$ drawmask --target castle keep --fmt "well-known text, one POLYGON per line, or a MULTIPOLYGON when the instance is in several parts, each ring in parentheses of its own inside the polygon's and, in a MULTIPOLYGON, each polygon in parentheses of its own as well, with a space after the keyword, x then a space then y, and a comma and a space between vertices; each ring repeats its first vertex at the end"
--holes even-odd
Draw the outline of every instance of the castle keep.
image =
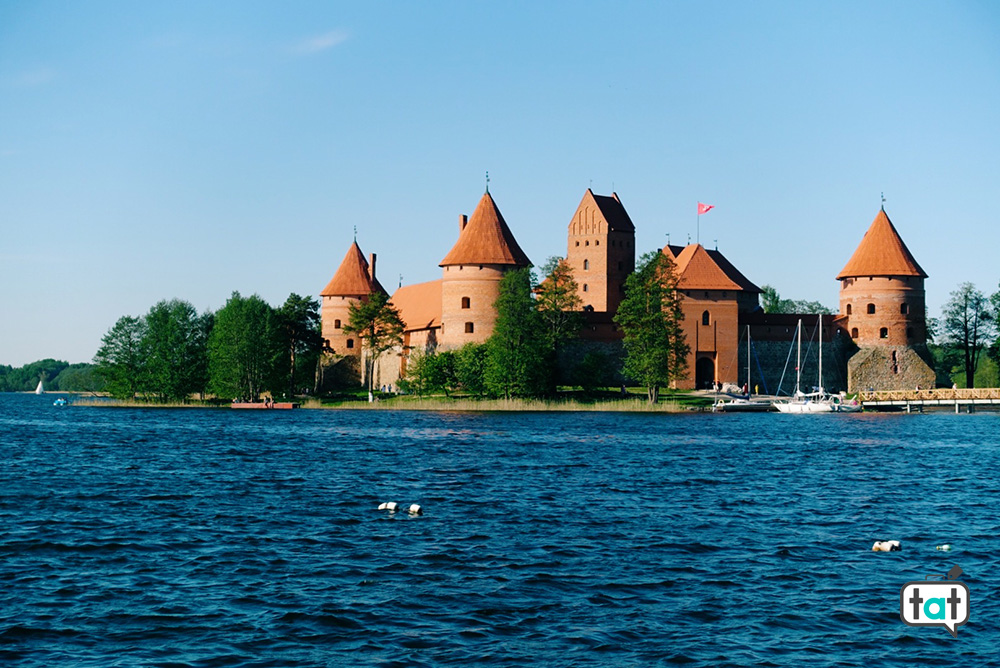
MULTIPOLYGON (((923 281, 927 276, 917 263, 882 209, 837 279, 841 282, 839 314, 822 320, 824 384, 828 390, 893 389, 934 386, 934 375, 926 345, 926 320, 923 281)), ((756 385, 773 393, 788 368, 788 350, 800 318, 809 341, 818 339, 818 316, 811 314, 764 314, 759 304, 760 288, 743 275, 722 253, 697 244, 667 245, 661 251, 675 263, 684 317, 682 327, 690 350, 687 377, 676 382, 678 389, 707 389, 717 382, 756 385), (749 360, 745 345, 748 331, 755 344, 749 360)), ((414 351, 427 352, 485 342, 493 331, 500 280, 507 271, 532 265, 487 189, 470 217, 459 216, 458 240, 440 262, 441 279, 400 287, 390 298, 406 323, 402 350, 381 360, 376 385, 395 385, 406 372, 407 359, 414 351)), ((622 335, 613 320, 624 294, 625 280, 635 270, 635 226, 617 193, 605 197, 586 190, 568 225, 566 259, 573 272, 583 306, 582 349, 600 348, 620 356, 622 335)), ((375 276, 375 254, 367 261, 355 241, 322 294, 322 335, 337 358, 358 360, 362 345, 343 331, 350 304, 365 300, 374 292, 385 292, 375 276)), ((803 380, 815 378, 818 358, 811 342, 802 369, 803 380)))

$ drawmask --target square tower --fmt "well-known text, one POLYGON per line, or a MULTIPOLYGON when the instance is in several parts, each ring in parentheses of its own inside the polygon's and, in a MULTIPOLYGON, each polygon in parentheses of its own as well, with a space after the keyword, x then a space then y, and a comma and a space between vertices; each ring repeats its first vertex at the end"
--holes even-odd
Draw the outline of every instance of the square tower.
POLYGON ((609 196, 596 195, 588 188, 568 226, 568 247, 566 259, 573 272, 573 276, 578 285, 578 294, 586 310, 615 314, 624 296, 625 280, 635 269, 635 228, 616 193, 609 196))

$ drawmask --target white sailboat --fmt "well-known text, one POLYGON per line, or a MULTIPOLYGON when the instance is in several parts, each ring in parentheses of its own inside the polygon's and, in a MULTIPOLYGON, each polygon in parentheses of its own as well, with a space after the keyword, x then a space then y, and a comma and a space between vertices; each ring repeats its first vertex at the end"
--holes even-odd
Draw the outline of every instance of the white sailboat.
POLYGON ((40 395, 44 393, 43 381, 41 378, 35 390, 35 395, 40 395))
POLYGON ((822 375, 822 345, 823 341, 822 330, 822 313, 818 320, 819 334, 818 386, 813 393, 803 393, 800 388, 801 376, 801 344, 802 322, 800 318, 797 327, 797 335, 796 381, 795 392, 791 398, 774 401, 775 408, 782 413, 811 413, 856 412, 861 410, 861 405, 856 403, 852 404, 844 404, 841 396, 827 394, 823 388, 822 375))

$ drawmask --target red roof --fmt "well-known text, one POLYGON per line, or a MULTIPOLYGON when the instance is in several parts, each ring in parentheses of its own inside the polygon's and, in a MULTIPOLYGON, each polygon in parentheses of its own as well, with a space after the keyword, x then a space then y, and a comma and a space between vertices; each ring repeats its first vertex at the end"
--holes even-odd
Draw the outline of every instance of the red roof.
POLYGON ((387 293, 377 280, 370 276, 369 265, 356 241, 351 246, 342 262, 333 277, 320 294, 324 296, 363 297, 375 292, 387 293))
POLYGON ((529 266, 531 262, 519 246, 490 194, 486 191, 452 249, 438 266, 483 264, 525 266, 529 266))
POLYGON ((442 278, 432 281, 400 287, 392 296, 391 303, 398 308, 405 326, 405 331, 410 331, 435 328, 441 326, 442 302, 442 278))
POLYGON ((926 274, 913 257, 883 209, 881 209, 847 264, 837 276, 838 280, 849 277, 872 276, 916 276, 927 278, 926 274))
POLYGON ((680 278, 679 285, 680 289, 697 290, 733 290, 760 293, 760 289, 735 268, 723 254, 717 250, 708 250, 699 244, 690 244, 685 247, 666 245, 663 250, 675 263, 677 272, 680 278))

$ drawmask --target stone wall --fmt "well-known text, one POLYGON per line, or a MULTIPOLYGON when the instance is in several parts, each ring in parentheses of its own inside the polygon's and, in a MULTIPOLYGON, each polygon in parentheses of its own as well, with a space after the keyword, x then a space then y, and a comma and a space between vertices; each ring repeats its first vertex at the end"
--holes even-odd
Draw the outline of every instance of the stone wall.
MULTIPOLYGON (((780 385, 783 394, 790 394, 794 392, 796 376, 796 354, 794 341, 752 341, 750 378, 752 388, 758 385, 760 393, 776 394, 780 385)), ((847 360, 857 350, 846 336, 834 336, 832 341, 825 341, 823 347, 823 388, 830 392, 837 392, 848 389, 847 374, 847 360)), ((801 391, 808 392, 817 384, 819 347, 817 342, 808 343, 804 341, 802 347, 801 391)), ((745 338, 739 347, 738 353, 739 361, 738 385, 743 386, 747 377, 747 352, 745 338)))
POLYGON ((931 358, 926 346, 902 347, 864 346, 848 362, 849 382, 848 390, 853 392, 871 389, 878 390, 910 390, 918 388, 926 389, 935 387, 936 375, 931 364, 927 363, 931 358))

